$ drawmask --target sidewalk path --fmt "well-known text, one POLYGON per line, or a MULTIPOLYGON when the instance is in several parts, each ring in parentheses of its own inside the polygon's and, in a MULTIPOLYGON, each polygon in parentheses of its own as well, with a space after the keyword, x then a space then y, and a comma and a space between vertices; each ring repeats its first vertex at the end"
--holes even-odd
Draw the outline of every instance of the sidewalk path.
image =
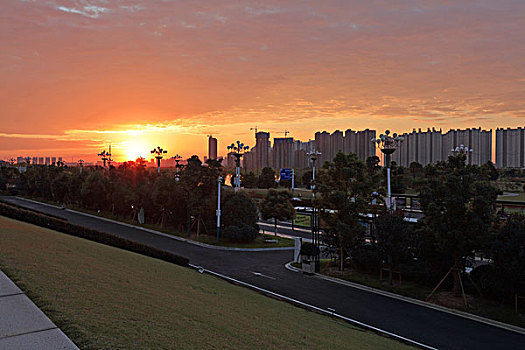
POLYGON ((74 344, 15 284, 0 270, 0 349, 37 349, 41 350, 78 349, 74 344))
POLYGON ((269 291, 324 309, 334 309, 335 313, 439 349, 491 349, 523 349, 525 344, 525 335, 441 311, 352 287, 289 271, 283 266, 294 258, 291 251, 242 252, 238 251, 226 251, 201 247, 147 232, 140 229, 121 225, 70 211, 14 197, 0 197, 1 200, 37 210, 64 218, 75 224, 107 232, 185 256, 193 264, 269 291))

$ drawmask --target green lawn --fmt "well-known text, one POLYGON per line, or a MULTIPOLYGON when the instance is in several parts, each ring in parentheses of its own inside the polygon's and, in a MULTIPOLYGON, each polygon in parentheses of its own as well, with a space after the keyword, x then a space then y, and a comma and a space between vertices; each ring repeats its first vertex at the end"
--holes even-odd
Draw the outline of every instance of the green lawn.
POLYGON ((408 348, 403 344, 353 327, 348 324, 277 301, 205 274, 161 261, 6 218, 0 216, 0 267, 23 288, 26 292, 82 349, 214 349, 218 348, 239 349, 254 348, 295 349, 395 349, 408 348))

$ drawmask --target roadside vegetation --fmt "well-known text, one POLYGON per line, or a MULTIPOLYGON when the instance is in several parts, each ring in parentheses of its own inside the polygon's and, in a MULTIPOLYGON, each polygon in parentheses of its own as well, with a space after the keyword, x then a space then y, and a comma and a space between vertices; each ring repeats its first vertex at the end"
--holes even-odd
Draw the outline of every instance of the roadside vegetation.
POLYGON ((214 277, 162 261, 6 218, 0 216, 0 268, 17 283, 56 324, 82 349, 244 349, 248 348, 311 349, 406 349, 406 345, 353 327, 325 316, 319 315, 261 295, 247 289, 235 286, 214 277))
MULTIPOLYGON (((224 187, 220 245, 244 247, 291 246, 294 242, 279 238, 277 243, 265 243, 266 239, 258 233, 258 217, 273 219, 274 229, 279 220, 287 220, 297 216, 291 203, 319 208, 323 242, 341 273, 347 270, 378 276, 382 273, 393 290, 400 275, 403 283, 412 283, 430 291, 427 297, 431 301, 436 301, 446 295, 463 309, 470 310, 472 297, 498 303, 504 308, 511 307, 521 320, 525 311, 525 237, 522 210, 513 203, 524 199, 525 171, 514 169, 498 170, 489 162, 480 166, 468 165, 464 155, 450 156, 448 160, 424 166, 414 162, 407 168, 391 163, 392 193, 412 195, 410 209, 422 215, 417 224, 405 222, 402 210, 385 210, 385 169, 379 165, 379 157, 373 156, 363 162, 354 154, 339 154, 317 170, 314 199, 311 189, 312 170, 298 170, 295 175, 295 185, 304 187, 292 199, 289 180, 277 182, 276 171, 266 167, 259 173, 248 172, 242 175, 241 184, 247 189, 235 194, 230 187, 224 187), (497 198, 512 202, 506 207, 496 205, 497 198)), ((75 168, 31 166, 22 174, 15 167, 0 168, 0 182, 10 186, 10 192, 72 207, 135 224, 140 217, 144 222, 139 225, 216 245, 217 177, 229 173, 215 160, 204 164, 194 155, 184 167, 157 172, 147 170, 142 159, 109 169, 87 168, 81 173, 75 168)), ((300 222, 312 222, 300 216, 300 222)))

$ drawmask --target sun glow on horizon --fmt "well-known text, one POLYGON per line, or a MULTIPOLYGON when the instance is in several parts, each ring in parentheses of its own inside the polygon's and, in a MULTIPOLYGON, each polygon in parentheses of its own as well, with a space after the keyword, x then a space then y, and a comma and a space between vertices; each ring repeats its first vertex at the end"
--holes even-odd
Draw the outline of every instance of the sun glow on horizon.
POLYGON ((142 157, 143 158, 148 159, 150 155, 150 142, 143 141, 145 140, 135 139, 137 140, 131 140, 123 141, 120 146, 120 156, 122 161, 134 161, 138 158, 142 157))

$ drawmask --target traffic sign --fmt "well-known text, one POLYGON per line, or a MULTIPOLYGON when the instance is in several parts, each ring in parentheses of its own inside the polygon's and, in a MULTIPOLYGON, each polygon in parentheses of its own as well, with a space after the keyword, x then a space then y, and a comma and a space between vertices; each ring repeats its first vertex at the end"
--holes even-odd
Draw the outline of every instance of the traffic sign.
POLYGON ((291 180, 292 176, 292 169, 287 168, 283 168, 281 169, 280 170, 280 180, 291 180))

